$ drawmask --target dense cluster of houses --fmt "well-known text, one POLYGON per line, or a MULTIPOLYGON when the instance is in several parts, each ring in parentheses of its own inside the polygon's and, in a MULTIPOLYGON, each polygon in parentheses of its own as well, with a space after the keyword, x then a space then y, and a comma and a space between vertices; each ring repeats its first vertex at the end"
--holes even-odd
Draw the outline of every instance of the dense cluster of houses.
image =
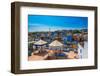
POLYGON ((88 52, 87 47, 88 35, 87 31, 88 31, 87 29, 84 29, 80 30, 61 30, 50 32, 51 31, 45 32, 33 32, 28 34, 28 50, 29 50, 28 54, 29 58, 33 53, 37 53, 37 52, 42 54, 41 52, 45 53, 44 52, 44 51, 48 53, 48 54, 49 56, 48 56, 46 54, 47 58, 44 59, 50 59, 50 57, 49 57, 51 55, 52 55, 51 58, 52 56, 54 60, 55 59, 58 57, 58 59, 61 58, 69 58, 67 57, 71 58, 72 56, 72 59, 75 55, 75 58, 85 58, 88 56, 86 55, 82 55, 84 54, 82 53, 87 54, 87 50, 88 52), (85 50, 84 52, 82 51, 85 50), (70 53, 71 51, 71 55, 70 53))

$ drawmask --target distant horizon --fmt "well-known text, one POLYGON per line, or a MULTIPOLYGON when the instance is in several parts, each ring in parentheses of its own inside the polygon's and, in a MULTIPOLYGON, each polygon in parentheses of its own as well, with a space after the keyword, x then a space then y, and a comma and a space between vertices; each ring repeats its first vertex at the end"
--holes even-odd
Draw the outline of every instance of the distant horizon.
POLYGON ((65 16, 57 16, 43 15, 28 15, 28 32, 39 32, 44 31, 45 32, 50 31, 65 30, 74 30, 83 29, 87 29, 88 27, 88 17, 79 17, 65 16))
MULTIPOLYGON (((88 29, 86 28, 81 28, 83 29, 79 28, 81 29, 64 29, 60 30, 50 31, 51 32, 60 31, 67 30, 65 31, 72 30, 79 30, 88 29)), ((48 31, 34 31, 35 32, 49 32, 49 29, 48 31)), ((30 31, 29 33, 31 33, 30 31)), ((32 31, 32 32, 33 32, 33 31, 32 31)))

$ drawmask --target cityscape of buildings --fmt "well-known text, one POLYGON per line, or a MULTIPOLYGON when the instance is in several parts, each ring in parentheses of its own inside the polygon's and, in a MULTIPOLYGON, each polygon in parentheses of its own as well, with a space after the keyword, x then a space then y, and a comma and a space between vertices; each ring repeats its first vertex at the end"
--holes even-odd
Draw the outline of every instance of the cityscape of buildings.
POLYGON ((58 16, 42 15, 28 15, 28 59, 29 61, 40 60, 47 60, 64 59, 80 59, 87 58, 88 56, 88 25, 88 18, 86 17, 81 17, 65 16, 58 16))
POLYGON ((38 53, 34 55, 36 55, 43 56, 41 55, 45 56, 45 55, 48 57, 44 58, 45 61, 45 59, 49 60, 54 59, 68 59, 73 58, 78 59, 83 58, 87 58, 88 51, 87 48, 87 44, 86 46, 88 39, 88 31, 87 29, 75 30, 61 30, 53 31, 53 32, 49 30, 50 31, 44 32, 29 32, 28 37, 29 44, 28 45, 28 52, 29 50, 28 57, 29 55, 29 60, 34 60, 34 58, 31 58, 31 55, 34 53, 38 53), (51 59, 48 55, 49 52, 53 53, 52 55, 56 54, 58 55, 54 57, 55 56, 51 56, 51 59), (68 54, 69 52, 73 52, 70 54, 74 54, 68 58, 68 54), (45 42, 46 43, 42 44, 43 41, 45 42), (37 42, 40 41, 40 44, 37 42), (40 40, 44 40, 41 42, 40 40), (77 55, 74 57, 72 56, 77 55), (51 46, 49 45, 52 44, 51 46), (38 44, 35 44, 36 43, 38 44), (42 52, 39 52, 40 51, 42 52), (87 53, 84 53, 85 52, 87 53))

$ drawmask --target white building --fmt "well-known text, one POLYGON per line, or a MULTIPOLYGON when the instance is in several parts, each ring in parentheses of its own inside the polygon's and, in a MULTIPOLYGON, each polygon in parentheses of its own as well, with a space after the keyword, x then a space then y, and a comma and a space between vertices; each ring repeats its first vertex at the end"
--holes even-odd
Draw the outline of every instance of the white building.
POLYGON ((78 46, 78 54, 80 59, 87 58, 88 58, 88 42, 85 41, 84 43, 84 47, 82 47, 79 43, 78 46))

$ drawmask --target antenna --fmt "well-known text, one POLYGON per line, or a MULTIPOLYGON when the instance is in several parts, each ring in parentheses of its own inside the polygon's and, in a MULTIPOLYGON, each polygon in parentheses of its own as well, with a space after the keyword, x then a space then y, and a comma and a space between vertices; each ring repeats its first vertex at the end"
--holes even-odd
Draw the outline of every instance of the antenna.
POLYGON ((49 31, 50 33, 50 29, 49 27, 49 31))

